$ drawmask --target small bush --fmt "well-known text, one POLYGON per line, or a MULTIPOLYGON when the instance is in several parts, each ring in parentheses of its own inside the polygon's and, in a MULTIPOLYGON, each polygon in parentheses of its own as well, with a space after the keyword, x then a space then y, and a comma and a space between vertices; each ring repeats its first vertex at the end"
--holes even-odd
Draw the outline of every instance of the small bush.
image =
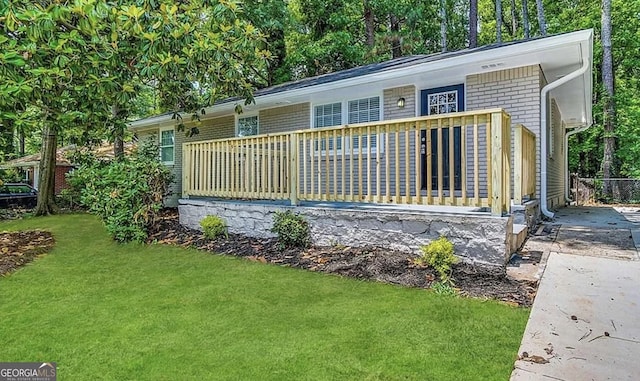
POLYGON ((290 211, 286 211, 284 212, 276 212, 273 219, 273 227, 271 231, 277 234, 279 246, 282 248, 287 247, 307 247, 310 242, 310 231, 307 221, 301 216, 290 211))
POLYGON ((201 227, 202 227, 204 235, 207 239, 214 239, 223 236, 226 238, 228 238, 227 224, 222 218, 214 215, 209 215, 199 222, 201 227))
POLYGON ((451 266, 458 262, 458 258, 454 255, 454 247, 453 243, 443 236, 442 236, 426 245, 420 248, 423 254, 418 260, 419 263, 427 265, 435 269, 439 276, 441 282, 450 283, 451 266))

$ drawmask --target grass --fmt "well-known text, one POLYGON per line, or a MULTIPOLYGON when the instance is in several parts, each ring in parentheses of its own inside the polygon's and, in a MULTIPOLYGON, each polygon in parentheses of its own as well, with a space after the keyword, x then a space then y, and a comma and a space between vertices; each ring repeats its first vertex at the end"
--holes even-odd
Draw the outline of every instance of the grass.
POLYGON ((52 231, 57 241, 53 252, 0 280, 0 361, 56 361, 60 380, 476 380, 508 380, 529 311, 493 302, 437 295, 431 292, 360 281, 208 254, 193 250, 157 245, 118 244, 111 241, 97 218, 86 215, 63 215, 44 218, 33 218, 0 224, 0 231, 40 228, 52 231))

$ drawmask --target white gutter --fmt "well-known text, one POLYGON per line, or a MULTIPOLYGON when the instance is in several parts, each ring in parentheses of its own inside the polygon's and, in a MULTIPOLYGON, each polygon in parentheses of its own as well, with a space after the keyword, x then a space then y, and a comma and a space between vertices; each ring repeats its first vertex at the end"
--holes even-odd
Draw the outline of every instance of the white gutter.
POLYGON ((592 126, 592 124, 587 124, 574 128, 573 130, 566 132, 564 141, 565 165, 565 202, 571 202, 570 193, 570 182, 569 165, 568 144, 570 136, 577 134, 586 130, 592 126))
MULTIPOLYGON (((541 189, 540 202, 541 212, 546 216, 550 218, 554 218, 554 213, 548 210, 547 195, 547 159, 548 154, 547 149, 547 129, 548 97, 548 93, 552 90, 586 73, 590 66, 589 60, 583 57, 582 63, 581 67, 558 80, 547 85, 541 90, 540 100, 541 114, 540 120, 541 152, 540 160, 541 174, 541 189)), ((567 150, 564 155, 568 155, 567 150)))

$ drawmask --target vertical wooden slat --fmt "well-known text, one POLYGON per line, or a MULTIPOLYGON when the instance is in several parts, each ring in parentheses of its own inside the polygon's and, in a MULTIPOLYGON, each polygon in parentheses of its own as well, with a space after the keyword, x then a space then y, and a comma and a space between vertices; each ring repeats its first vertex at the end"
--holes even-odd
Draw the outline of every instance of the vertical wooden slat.
MULTIPOLYGON (((337 161, 338 163, 337 157, 338 149, 337 145, 338 141, 338 134, 336 129, 334 129, 333 132, 334 145, 334 149, 332 154, 333 158, 333 188, 332 200, 336 200, 338 192, 338 176, 337 161)), ((341 147, 341 151, 344 151, 344 142, 342 141, 342 137, 340 137, 342 146, 341 147)))
POLYGON ((355 154, 353 145, 354 139, 354 128, 350 127, 349 130, 349 141, 350 153, 349 160, 350 164, 349 181, 349 191, 350 201, 354 201, 354 180, 355 174, 354 170, 355 162, 355 154))
POLYGON ((491 114, 486 114, 486 140, 487 152, 486 156, 487 170, 486 176, 487 190, 487 194, 488 206, 491 207, 493 203, 492 200, 493 187, 492 174, 493 174, 492 159, 491 159, 493 154, 492 149, 492 130, 493 130, 491 114))
POLYGON ((397 122, 394 126, 394 135, 395 151, 394 149, 395 157, 395 163, 394 167, 395 175, 395 190, 393 200, 394 203, 401 203, 401 188, 400 167, 401 169, 400 162, 400 143, 399 136, 400 134, 397 122))
MULTIPOLYGON (((322 196, 322 176, 321 178, 322 172, 322 132, 318 131, 317 134, 318 147, 317 162, 317 169, 316 167, 317 175, 316 173, 317 179, 317 196, 313 198, 320 200, 322 196)), ((326 146, 324 150, 328 149, 326 146)))
POLYGON ((386 129, 385 138, 385 196, 384 203, 391 203, 391 189, 390 184, 391 186, 390 163, 390 145, 389 145, 391 130, 389 124, 385 124, 385 131, 386 129))
POLYGON ((479 156, 479 137, 478 128, 479 130, 478 121, 478 115, 476 114, 473 118, 473 138, 474 160, 474 194, 475 206, 477 207, 481 206, 480 203, 480 190, 479 188, 480 184, 479 179, 480 179, 479 156))
POLYGON ((422 168, 421 157, 421 138, 422 122, 416 122, 416 128, 414 131, 414 140, 415 144, 414 151, 414 164, 415 166, 413 178, 414 178, 415 190, 415 204, 422 204, 422 194, 421 190, 422 186, 421 179, 422 168))
POLYGON ((410 175, 411 171, 410 166, 411 162, 410 157, 411 150, 410 149, 410 134, 409 127, 407 122, 403 123, 404 131, 404 137, 405 141, 404 145, 405 161, 405 170, 404 174, 405 180, 405 196, 404 203, 410 204, 412 203, 411 190, 411 177, 410 175))
POLYGON ((316 144, 315 136, 315 132, 310 132, 310 142, 311 146, 310 149, 311 153, 310 162, 310 190, 311 198, 313 199, 315 195, 315 157, 318 146, 316 144))
POLYGON ((437 141, 437 155, 438 153, 437 162, 438 167, 437 171, 438 177, 437 176, 438 196, 438 205, 444 205, 444 189, 443 183, 444 179, 443 172, 443 139, 442 135, 443 133, 442 118, 438 118, 437 141))
POLYGON ((287 179, 284 170, 286 165, 285 158, 287 153, 288 141, 288 137, 280 134, 280 159, 278 163, 279 172, 278 181, 280 184, 280 193, 286 193, 286 183, 287 179))
POLYGON ((467 138, 467 123, 464 117, 461 121, 461 149, 460 147, 461 155, 461 195, 460 204, 464 206, 468 205, 467 196, 467 138))
POLYGON ((358 126, 357 133, 357 137, 359 142, 358 147, 358 181, 357 185, 358 189, 358 197, 357 201, 362 201, 363 197, 363 150, 362 145, 363 143, 362 128, 358 126))
POLYGON ((428 206, 433 204, 433 180, 432 182, 433 174, 433 167, 432 163, 433 155, 431 134, 433 127, 432 121, 428 121, 428 126, 426 130, 426 152, 427 176, 426 180, 427 198, 427 202, 428 206))
POLYGON ((183 165, 182 180, 182 191, 183 197, 188 197, 190 192, 190 185, 189 187, 190 177, 191 163, 189 159, 190 149, 190 145, 186 144, 183 144, 182 161, 183 165))
POLYGON ((382 202, 381 191, 381 155, 383 151, 387 147, 382 147, 382 141, 380 133, 380 124, 376 124, 376 142, 377 140, 376 149, 376 179, 375 177, 376 183, 376 199, 378 203, 382 202))
MULTIPOLYGON (((330 131, 325 131, 325 135, 326 147, 324 156, 325 160, 324 191, 324 196, 326 200, 330 199, 330 153, 330 131)), ((337 142, 334 141, 333 151, 337 149, 336 145, 337 142)))
POLYGON ((289 138, 290 142, 289 151, 290 164, 289 171, 289 182, 290 201, 293 206, 298 205, 298 180, 299 168, 300 168, 298 159, 299 151, 299 134, 296 132, 292 132, 289 138))
POLYGON ((449 205, 455 205, 455 151, 454 153, 455 144, 454 146, 455 126, 454 120, 451 116, 448 121, 449 125, 449 197, 449 205))
POLYGON ((346 197, 346 178, 347 180, 346 173, 346 151, 350 146, 350 142, 346 139, 348 139, 348 130, 342 128, 341 133, 342 142, 341 159, 341 174, 340 178, 341 186, 341 200, 345 201, 346 197))
POLYGON ((303 167, 302 174, 303 178, 302 180, 303 184, 302 189, 302 194, 305 195, 308 193, 307 183, 308 167, 307 163, 308 157, 308 153, 307 148, 309 140, 307 132, 302 132, 302 162, 303 167))
POLYGON ((224 142, 224 153, 225 171, 224 175, 225 177, 224 186, 225 192, 225 196, 229 198, 230 188, 230 172, 232 169, 232 167, 230 159, 230 147, 228 143, 229 142, 224 142))
POLYGON ((372 202, 371 181, 372 176, 371 165, 372 160, 371 133, 371 127, 369 124, 366 129, 367 153, 367 157, 366 186, 366 202, 372 202))
POLYGON ((200 165, 199 170, 199 177, 200 181, 199 188, 199 192, 201 195, 204 190, 205 186, 204 182, 205 176, 205 169, 204 162, 206 161, 205 157, 206 147, 205 149, 205 144, 200 144, 200 155, 199 159, 200 165))

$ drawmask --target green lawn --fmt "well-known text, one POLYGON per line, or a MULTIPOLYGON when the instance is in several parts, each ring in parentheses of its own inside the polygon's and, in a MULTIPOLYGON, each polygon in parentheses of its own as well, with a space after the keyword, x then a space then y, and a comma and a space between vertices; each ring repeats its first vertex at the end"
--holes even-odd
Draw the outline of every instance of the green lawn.
POLYGON ((493 302, 441 296, 426 291, 360 281, 167 246, 122 245, 112 242, 97 219, 87 215, 62 215, 0 224, 0 231, 43 228, 53 232, 58 243, 52 252, 0 281, 0 361, 56 361, 60 380, 457 380, 508 380, 529 311, 493 302))

